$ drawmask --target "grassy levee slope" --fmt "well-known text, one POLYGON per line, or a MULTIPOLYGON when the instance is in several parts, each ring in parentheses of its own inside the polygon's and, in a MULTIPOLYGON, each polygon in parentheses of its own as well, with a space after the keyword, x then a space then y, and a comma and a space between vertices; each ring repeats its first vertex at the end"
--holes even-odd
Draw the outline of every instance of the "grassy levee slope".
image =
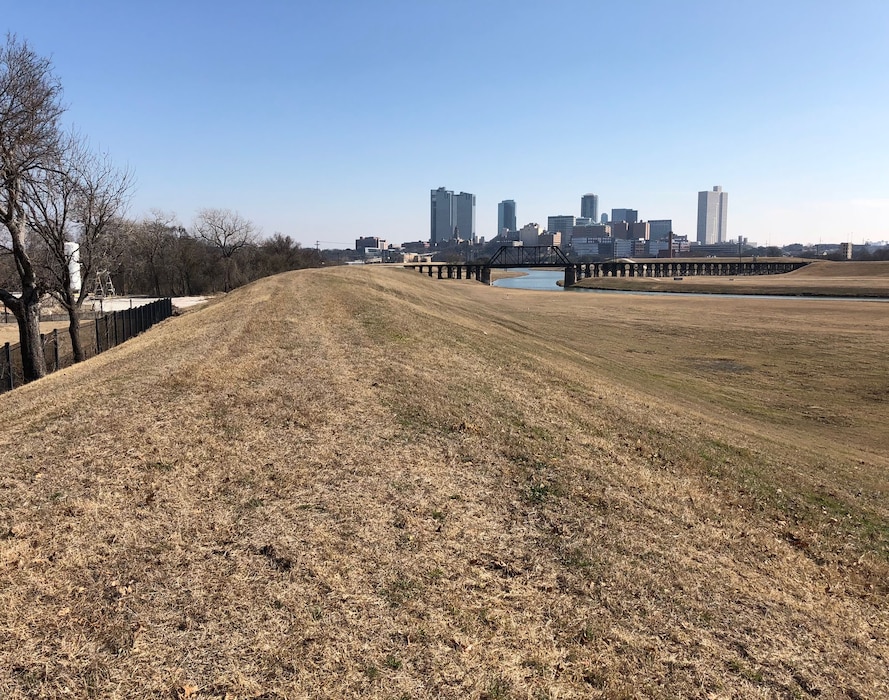
POLYGON ((370 266, 290 273, 254 283, 201 310, 176 318, 97 358, 0 397, 0 653, 0 697, 133 698, 863 698, 889 697, 887 455, 889 316, 879 303, 622 297, 514 291, 370 266))

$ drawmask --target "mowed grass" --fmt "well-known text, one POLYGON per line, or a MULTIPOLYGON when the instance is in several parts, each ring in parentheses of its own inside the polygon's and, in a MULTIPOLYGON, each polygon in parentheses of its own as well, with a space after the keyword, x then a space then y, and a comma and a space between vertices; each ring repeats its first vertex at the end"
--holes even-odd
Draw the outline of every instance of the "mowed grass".
POLYGON ((888 316, 882 303, 616 296, 509 290, 372 266, 298 272, 259 281, 82 364, 0 398, 4 427, 0 440, 0 697, 129 698, 877 698, 889 696, 887 605, 889 418, 888 316))
MULTIPOLYGON (((668 278, 588 278, 579 281, 576 286, 588 288, 645 291, 776 295, 862 297, 889 298, 889 261, 857 262, 815 261, 798 270, 781 275, 723 276, 685 276, 680 279, 668 278)), ((726 257, 725 262, 734 262, 726 257)))

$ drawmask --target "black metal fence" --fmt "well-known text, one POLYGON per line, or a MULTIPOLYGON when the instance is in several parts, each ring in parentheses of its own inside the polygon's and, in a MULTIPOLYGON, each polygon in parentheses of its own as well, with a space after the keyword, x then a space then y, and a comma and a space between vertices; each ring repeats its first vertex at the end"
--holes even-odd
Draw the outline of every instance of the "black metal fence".
MULTIPOLYGON (((172 299, 166 298, 145 305, 106 314, 81 324, 80 328, 82 349, 85 359, 94 356, 135 336, 161 321, 173 315, 172 299)), ((74 364, 72 344, 67 329, 57 329, 41 336, 48 373, 74 364)), ((22 360, 20 344, 5 343, 0 350, 0 394, 23 384, 22 360)))

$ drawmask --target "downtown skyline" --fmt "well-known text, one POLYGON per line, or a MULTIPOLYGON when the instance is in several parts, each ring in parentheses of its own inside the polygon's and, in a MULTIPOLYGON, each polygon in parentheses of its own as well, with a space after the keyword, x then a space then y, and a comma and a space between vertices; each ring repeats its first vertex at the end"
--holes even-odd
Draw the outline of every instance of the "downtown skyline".
POLYGON ((672 218, 677 234, 696 237, 697 193, 719 182, 731 194, 730 237, 742 236, 763 244, 889 240, 889 73, 889 5, 860 0, 841 5, 820 0, 714 6, 702 1, 591 4, 564 0, 542 5, 456 0, 445 14, 428 5, 397 0, 376 7, 349 0, 307 6, 275 1, 251 8, 236 2, 135 2, 125 5, 99 0, 83 6, 51 2, 13 4, 5 14, 6 27, 51 60, 64 89, 65 119, 136 176, 137 188, 128 214, 138 219, 154 208, 175 213, 186 228, 202 207, 230 207, 257 224, 267 236, 279 231, 308 246, 351 247, 357 234, 407 242, 428 237, 428 190, 442 184, 477 195, 477 236, 496 235, 498 202, 515 199, 519 226, 562 213, 578 213, 578 197, 591 191, 599 196, 599 212, 631 206, 645 219, 672 218), (552 50, 545 38, 574 26, 594 26, 597 31, 552 50), (358 220, 343 204, 354 195, 363 202, 358 220), (571 100, 572 109, 551 110, 556 93, 571 100))

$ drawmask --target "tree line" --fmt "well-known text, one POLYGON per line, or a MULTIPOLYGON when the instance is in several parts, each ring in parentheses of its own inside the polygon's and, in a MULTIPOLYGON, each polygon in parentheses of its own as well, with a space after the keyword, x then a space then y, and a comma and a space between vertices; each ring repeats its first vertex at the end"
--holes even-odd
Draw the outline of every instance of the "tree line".
POLYGON ((111 278, 118 292, 159 296, 196 295, 224 291, 266 275, 321 264, 320 254, 278 233, 263 240, 253 223, 230 209, 205 209, 199 212, 188 230, 173 215, 155 211, 138 221, 125 216, 135 183, 131 170, 116 167, 107 154, 94 151, 87 137, 62 127, 62 88, 49 59, 37 55, 27 43, 10 34, 0 49, 0 299, 13 314, 18 324, 24 381, 30 381, 46 375, 39 323, 40 303, 51 295, 67 313, 75 363, 84 357, 80 334, 80 309, 98 280, 111 278))
POLYGON ((252 223, 233 210, 221 209, 203 209, 188 228, 184 227, 173 214, 155 210, 140 220, 121 218, 114 223, 114 235, 109 237, 100 269, 94 269, 89 279, 84 279, 85 293, 94 292, 99 271, 109 274, 119 295, 186 296, 226 292, 258 278, 290 270, 321 266, 321 253, 311 248, 304 248, 289 236, 278 233, 261 239, 252 223))

